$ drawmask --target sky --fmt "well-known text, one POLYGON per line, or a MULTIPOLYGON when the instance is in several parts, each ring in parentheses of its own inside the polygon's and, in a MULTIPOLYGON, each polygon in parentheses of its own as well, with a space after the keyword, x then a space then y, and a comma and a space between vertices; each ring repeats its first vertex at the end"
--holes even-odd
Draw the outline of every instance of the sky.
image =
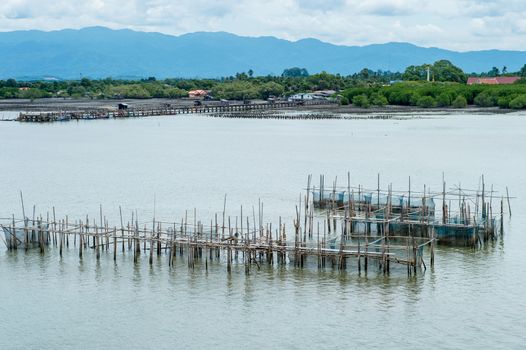
POLYGON ((263 1, 245 0, 0 0, 0 31, 6 31, 31 29, 48 30, 102 26, 117 29, 125 28, 142 31, 152 31, 175 35, 199 31, 224 31, 245 36, 271 36, 291 40, 306 38, 315 38, 331 43, 345 45, 363 45, 390 42, 407 42, 426 47, 437 47, 461 51, 492 49, 526 50, 526 0, 267 0, 263 1))

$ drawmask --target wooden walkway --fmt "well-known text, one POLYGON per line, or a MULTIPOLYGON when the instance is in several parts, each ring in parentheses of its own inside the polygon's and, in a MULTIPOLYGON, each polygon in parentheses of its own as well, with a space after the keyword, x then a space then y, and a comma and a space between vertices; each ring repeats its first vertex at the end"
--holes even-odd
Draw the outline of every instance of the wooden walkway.
POLYGON ((209 260, 217 260, 226 261, 227 269, 230 273, 235 257, 241 256, 247 274, 254 266, 259 269, 262 263, 273 264, 292 264, 299 267, 315 262, 320 269, 329 266, 343 270, 348 269, 353 264, 359 270, 367 271, 372 261, 385 273, 389 272, 390 264, 399 264, 407 266, 408 274, 416 273, 418 267, 425 266, 423 259, 423 247, 433 243, 434 239, 411 237, 352 235, 329 236, 318 231, 317 237, 303 235, 297 221, 294 230, 294 241, 288 241, 284 225, 279 226, 274 235, 270 230, 271 224, 254 229, 250 227, 250 219, 246 218, 246 226, 235 227, 218 224, 216 215, 216 222, 206 226, 199 222, 192 224, 183 219, 180 223, 152 222, 140 225, 138 221, 111 227, 105 221, 102 226, 88 220, 71 223, 69 219, 47 221, 42 219, 30 220, 3 219, 1 226, 5 234, 8 250, 26 250, 37 247, 43 255, 48 251, 50 245, 57 247, 60 256, 67 247, 77 247, 80 260, 87 249, 93 249, 98 260, 104 250, 113 252, 113 260, 120 254, 132 254, 136 263, 141 255, 146 255, 151 265, 154 255, 165 255, 171 267, 178 256, 186 256, 188 267, 193 268, 197 261, 204 260, 207 266, 209 260))
POLYGON ((140 109, 102 110, 70 111, 60 111, 37 113, 21 113, 16 120, 22 122, 42 123, 51 122, 77 120, 109 119, 116 118, 151 117, 152 116, 166 116, 182 114, 196 114, 225 113, 279 109, 296 108, 300 106, 307 106, 335 104, 335 102, 323 100, 308 101, 296 102, 286 101, 246 104, 213 104, 197 106, 163 107, 147 109, 140 109))

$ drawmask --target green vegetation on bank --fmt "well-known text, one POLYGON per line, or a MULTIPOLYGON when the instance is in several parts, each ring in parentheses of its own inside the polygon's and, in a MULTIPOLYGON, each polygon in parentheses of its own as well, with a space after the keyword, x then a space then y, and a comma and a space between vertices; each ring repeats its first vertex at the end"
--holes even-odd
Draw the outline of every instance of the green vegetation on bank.
POLYGON ((446 60, 440 60, 431 65, 411 66, 407 67, 401 78, 405 81, 412 81, 427 80, 429 74, 429 80, 444 82, 452 82, 465 83, 467 80, 467 76, 460 68, 455 66, 446 60))
POLYGON ((347 100, 360 107, 392 105, 415 106, 424 108, 445 107, 463 108, 469 105, 475 105, 481 107, 495 107, 517 109, 526 109, 526 84, 498 85, 468 85, 461 83, 439 82, 400 82, 387 86, 355 87, 344 90, 342 94, 347 100))
POLYGON ((335 75, 324 72, 311 75, 304 69, 298 68, 292 68, 284 71, 283 76, 252 76, 251 72, 245 73, 239 73, 234 76, 218 79, 172 79, 158 80, 154 78, 144 79, 139 81, 107 79, 95 80, 84 78, 78 81, 50 81, 18 82, 12 79, 0 81, 0 98, 26 98, 33 99, 45 97, 64 97, 101 99, 124 98, 175 98, 188 96, 188 91, 200 89, 210 90, 213 97, 219 99, 248 99, 289 96, 296 93, 320 90, 331 90, 340 91, 353 86, 364 86, 387 83, 392 80, 401 79, 401 74, 381 71, 375 72, 365 69, 359 73, 348 76, 335 75))
POLYGON ((209 90, 214 99, 244 100, 249 99, 267 99, 271 97, 287 97, 294 94, 322 90, 335 90, 341 104, 352 104, 358 107, 382 106, 389 105, 418 106, 423 108, 440 107, 464 108, 468 105, 476 105, 482 107, 496 107, 518 109, 526 108, 526 65, 518 72, 508 73, 505 66, 500 70, 495 67, 488 72, 469 75, 487 77, 506 75, 519 75, 524 78, 512 85, 466 85, 467 74, 447 60, 441 60, 431 64, 409 67, 402 73, 398 72, 363 70, 353 75, 345 76, 330 74, 326 72, 310 75, 306 69, 297 67, 286 69, 281 76, 253 76, 251 69, 246 73, 239 73, 234 76, 217 79, 173 79, 157 80, 153 78, 138 80, 124 80, 110 79, 92 80, 85 78, 75 81, 31 81, 19 82, 12 79, 0 80, 0 99, 15 98, 35 99, 52 97, 75 98, 110 99, 135 98, 135 99, 187 97, 190 90, 209 90))

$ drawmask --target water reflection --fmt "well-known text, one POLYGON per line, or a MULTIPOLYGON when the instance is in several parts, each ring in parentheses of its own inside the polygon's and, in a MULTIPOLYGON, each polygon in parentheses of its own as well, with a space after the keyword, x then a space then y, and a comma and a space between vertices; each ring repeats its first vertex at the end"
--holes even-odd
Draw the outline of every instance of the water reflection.
POLYGON ((143 280, 142 282, 141 265, 141 261, 140 257, 136 263, 133 262, 133 257, 131 262, 133 269, 132 282, 135 289, 139 289, 142 285, 143 280))
POLYGON ((254 283, 253 279, 258 277, 259 276, 246 275, 245 278, 244 282, 243 301, 245 307, 249 309, 251 302, 255 301, 254 300, 254 293, 255 285, 260 285, 255 283, 254 283))

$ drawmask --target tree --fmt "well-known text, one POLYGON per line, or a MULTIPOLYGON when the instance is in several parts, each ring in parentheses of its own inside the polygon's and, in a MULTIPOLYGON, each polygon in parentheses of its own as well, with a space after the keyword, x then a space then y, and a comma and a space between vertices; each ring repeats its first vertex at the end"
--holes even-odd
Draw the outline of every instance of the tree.
POLYGON ((304 68, 294 67, 293 68, 289 68, 284 70, 282 74, 282 77, 308 77, 309 75, 308 71, 304 68))
POLYGON ((238 81, 226 82, 217 85, 212 88, 212 95, 217 98, 223 99, 238 100, 253 99, 259 97, 259 92, 254 84, 250 81, 244 81, 236 80, 238 81))
POLYGON ((236 73, 235 79, 236 78, 238 80, 246 80, 248 79, 248 75, 244 72, 240 73, 236 73))
POLYGON ((7 79, 6 83, 5 81, 5 86, 8 87, 17 87, 17 83, 15 79, 7 79))
POLYGON ((22 90, 19 97, 21 98, 30 99, 32 103, 34 100, 38 98, 49 97, 49 94, 48 94, 41 90, 39 89, 31 88, 26 90, 22 90))
POLYGON ((522 94, 524 95, 519 95, 519 96, 510 101, 509 106, 510 108, 515 109, 522 109, 526 108, 526 94, 522 94))
POLYGON ((446 92, 443 92, 437 96, 436 101, 438 106, 441 107, 447 107, 451 105, 451 99, 450 95, 446 92))
POLYGON ((372 105, 377 106, 384 106, 388 104, 388 100, 387 99, 383 94, 377 93, 373 93, 370 97, 371 103, 372 105))
POLYGON ((86 89, 84 86, 80 85, 76 86, 69 86, 67 90, 69 96, 77 98, 84 97, 86 93, 86 89))
POLYGON ((259 89, 259 93, 262 98, 266 99, 272 96, 280 96, 284 93, 284 89, 283 86, 275 82, 270 82, 263 84, 259 89))
POLYGON ((509 106, 511 101, 512 100, 517 96, 515 95, 513 96, 507 96, 499 97, 497 101, 499 108, 501 108, 506 109, 511 107, 509 106))
POLYGON ((491 91, 487 90, 482 92, 475 97, 474 102, 477 106, 484 107, 492 107, 497 105, 497 99, 491 91))
POLYGON ((369 69, 365 68, 363 69, 362 69, 358 75, 363 79, 365 79, 365 80, 369 78, 370 74, 370 73, 369 69))
POLYGON ((149 92, 143 85, 139 84, 124 84, 122 85, 112 86, 109 90, 109 94, 111 97, 132 98, 143 99, 152 98, 149 92))
POLYGON ((458 67, 454 65, 448 60, 440 60, 435 62, 431 68, 432 73, 436 81, 441 81, 454 82, 465 83, 467 80, 466 74, 458 67))
POLYGON ((396 86, 393 86, 391 91, 387 91, 387 98, 390 104, 397 105, 410 105, 411 103, 414 92, 410 89, 405 88, 402 84, 400 84, 396 86))
POLYGON ((341 96, 339 100, 340 105, 349 105, 349 99, 347 97, 343 96, 341 96))
POLYGON ((306 79, 309 85, 309 89, 314 90, 322 90, 327 89, 338 90, 343 84, 341 77, 334 75, 328 73, 324 71, 320 73, 316 74, 310 76, 306 79))
POLYGON ((185 90, 192 90, 197 88, 197 86, 194 81, 182 80, 180 81, 178 81, 175 85, 177 88, 185 90))
POLYGON ((431 96, 423 96, 418 99, 417 105, 420 107, 424 108, 428 108, 435 107, 436 105, 435 99, 431 96))
POLYGON ((436 81, 465 83, 467 80, 466 74, 458 67, 454 65, 448 60, 440 60, 431 65, 426 64, 419 66, 411 66, 407 67, 402 77, 404 80, 415 81, 420 81, 427 80, 427 76, 428 66, 432 76, 432 80, 436 81))
POLYGON ((467 102, 466 98, 462 95, 458 95, 452 103, 452 106, 455 108, 466 108, 467 106, 467 102))
POLYGON ((249 69, 248 71, 248 75, 251 79, 252 78, 254 73, 252 69, 249 69))
POLYGON ((187 97, 188 95, 188 93, 184 90, 180 89, 176 87, 172 87, 172 88, 167 89, 165 93, 167 98, 174 98, 187 97))
POLYGON ((427 76, 427 70, 425 66, 426 65, 416 66, 412 65, 408 67, 407 67, 403 75, 402 74, 402 79, 408 81, 414 81, 425 80, 427 76))
POLYGON ((358 95, 353 97, 352 102, 353 105, 357 107, 366 108, 368 108, 370 105, 367 95, 363 94, 362 95, 358 95))
POLYGON ((0 87, 0 98, 17 98, 19 92, 17 88, 2 87, 1 89, 0 87))
POLYGON ((524 66, 520 69, 519 74, 521 77, 526 77, 526 64, 524 65, 522 65, 524 66))
POLYGON ((80 84, 82 86, 86 88, 87 88, 91 86, 91 80, 88 78, 85 77, 81 79, 80 84))
POLYGON ((492 67, 492 69, 486 74, 490 77, 498 77, 500 74, 500 72, 498 68, 496 67, 492 67))

